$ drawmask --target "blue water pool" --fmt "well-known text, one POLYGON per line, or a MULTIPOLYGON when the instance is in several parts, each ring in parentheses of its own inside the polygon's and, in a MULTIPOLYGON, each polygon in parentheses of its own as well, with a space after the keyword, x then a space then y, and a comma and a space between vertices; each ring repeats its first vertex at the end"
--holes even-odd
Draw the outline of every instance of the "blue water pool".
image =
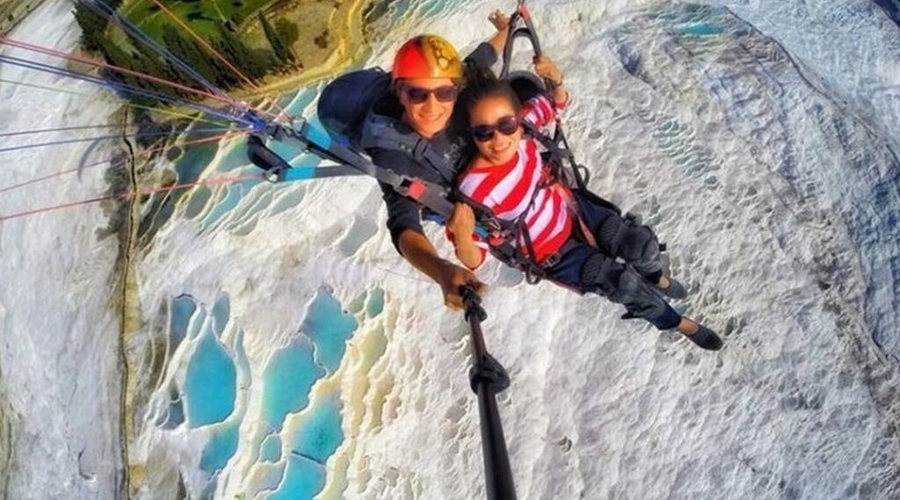
POLYGON ((692 36, 709 36, 721 34, 724 30, 724 28, 715 24, 711 23, 698 22, 696 23, 685 25, 679 28, 679 30, 682 34, 692 36))
POLYGON ((385 303, 385 295, 383 290, 379 288, 376 288, 369 293, 368 299, 366 305, 366 311, 369 317, 376 317, 383 311, 385 303))
POLYGON ((341 409, 342 405, 338 394, 331 394, 310 411, 306 421, 295 432, 291 441, 291 447, 292 453, 303 456, 323 465, 336 450, 343 440, 341 409))
POLYGON ((341 304, 325 290, 320 290, 314 298, 307 311, 307 316, 301 327, 301 331, 308 337, 315 347, 315 360, 330 374, 337 370, 346 347, 346 342, 353 334, 358 325, 354 317, 342 310, 341 304))
POLYGON ((271 500, 304 500, 311 499, 325 486, 325 469, 316 462, 303 457, 292 454, 288 459, 288 465, 282 482, 279 486, 267 499, 271 500))
POLYGON ((213 330, 216 335, 220 337, 230 317, 230 300, 226 294, 222 294, 218 298, 212 310, 213 330))
POLYGON ((201 457, 200 468, 206 472, 213 473, 224 468, 228 461, 235 453, 238 447, 239 429, 239 421, 235 421, 219 429, 214 430, 210 439, 204 449, 201 457))
POLYGON ((308 395, 315 381, 325 374, 324 370, 314 362, 313 353, 313 347, 304 339, 297 339, 284 348, 275 353, 269 362, 263 374, 263 387, 262 418, 274 431, 280 431, 286 416, 290 413, 299 411, 308 404, 308 395))
POLYGON ((188 426, 194 428, 223 421, 233 412, 236 393, 236 368, 230 355, 210 331, 201 336, 195 351, 188 364, 183 389, 188 426))
POLYGON ((281 451, 282 443, 279 435, 275 434, 267 435, 263 441, 260 448, 260 461, 265 462, 277 462, 281 457, 281 451))
POLYGON ((169 355, 171 356, 186 336, 190 321, 197 308, 192 296, 182 295, 175 298, 171 304, 169 327, 169 355))

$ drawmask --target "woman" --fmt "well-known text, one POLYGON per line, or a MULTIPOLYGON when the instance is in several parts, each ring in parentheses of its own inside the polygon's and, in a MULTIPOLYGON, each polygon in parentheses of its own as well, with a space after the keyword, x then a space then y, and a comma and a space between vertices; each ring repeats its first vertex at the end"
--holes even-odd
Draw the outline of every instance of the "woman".
MULTIPOLYGON (((523 137, 522 121, 527 121, 537 128, 547 125, 568 102, 568 93, 562 84, 562 74, 548 57, 535 60, 535 73, 552 83, 551 101, 542 95, 532 98, 523 107, 510 86, 483 70, 470 82, 462 100, 467 112, 469 128, 478 152, 457 180, 460 193, 494 213, 497 218, 516 223, 520 230, 515 243, 555 282, 583 293, 594 292, 624 305, 628 311, 625 317, 641 317, 662 330, 674 328, 703 349, 718 350, 723 344, 715 332, 678 313, 662 298, 661 293, 673 298, 684 298, 687 292, 678 282, 663 274, 657 239, 650 229, 620 215, 617 211, 594 202, 589 197, 576 195, 565 186, 550 179, 536 140, 523 137)), ((474 270, 484 262, 487 245, 474 233, 475 219, 472 209, 459 203, 447 228, 461 263, 474 270)))

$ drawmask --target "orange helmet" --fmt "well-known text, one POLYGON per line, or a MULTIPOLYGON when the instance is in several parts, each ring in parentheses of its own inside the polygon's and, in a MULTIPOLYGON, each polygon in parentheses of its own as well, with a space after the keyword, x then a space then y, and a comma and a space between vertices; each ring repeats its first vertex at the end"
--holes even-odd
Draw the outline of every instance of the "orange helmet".
POLYGON ((461 79, 463 72, 459 56, 455 48, 446 40, 440 36, 427 34, 414 37, 405 42, 396 53, 393 64, 392 75, 393 80, 409 78, 442 78, 461 79))

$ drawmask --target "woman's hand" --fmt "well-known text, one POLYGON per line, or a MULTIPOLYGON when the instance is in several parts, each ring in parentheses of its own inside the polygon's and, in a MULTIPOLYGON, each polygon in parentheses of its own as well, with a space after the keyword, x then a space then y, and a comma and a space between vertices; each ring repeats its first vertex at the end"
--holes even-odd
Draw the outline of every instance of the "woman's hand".
POLYGON ((474 236, 476 222, 474 213, 472 209, 469 205, 462 203, 456 203, 452 214, 447 223, 447 229, 453 236, 452 240, 457 258, 470 269, 476 269, 484 262, 484 251, 480 249, 476 246, 474 236))
POLYGON ((562 73, 550 58, 542 55, 534 57, 534 68, 537 75, 552 82, 556 86, 561 86, 563 77, 562 73))
POLYGON ((488 16, 488 20, 493 24, 497 31, 503 31, 507 30, 509 22, 508 16, 501 11, 502 10, 497 9, 488 16))
POLYGON ((550 94, 553 100, 554 106, 558 109, 563 109, 567 104, 569 100, 569 94, 563 84, 563 74, 549 57, 545 56, 535 56, 534 63, 535 73, 550 83, 550 94))
POLYGON ((470 239, 475 229, 475 216, 471 207, 464 203, 455 203, 453 212, 447 223, 447 228, 456 236, 457 240, 470 239))

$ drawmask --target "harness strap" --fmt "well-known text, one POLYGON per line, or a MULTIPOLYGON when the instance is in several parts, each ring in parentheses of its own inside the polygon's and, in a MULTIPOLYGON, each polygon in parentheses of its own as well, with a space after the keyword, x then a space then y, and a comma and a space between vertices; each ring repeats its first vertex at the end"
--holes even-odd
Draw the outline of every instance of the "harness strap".
MULTIPOLYGON (((565 196, 568 207, 569 214, 577 224, 572 231, 578 231, 584 242, 593 247, 599 249, 597 241, 591 230, 580 215, 580 210, 577 202, 570 189, 565 189, 565 196)), ((563 255, 579 244, 573 238, 569 238, 558 251, 550 256, 541 263, 541 267, 548 268, 557 264, 563 255)))
POLYGON ((360 139, 360 145, 362 149, 376 148, 390 150, 399 150, 407 153, 418 163, 428 165, 448 183, 452 183, 455 178, 455 173, 447 158, 435 151, 428 140, 414 133, 405 133, 397 129, 395 121, 372 112, 367 116, 360 139))
MULTIPOLYGON (((528 253, 522 253, 519 243, 523 228, 520 224, 520 220, 514 221, 509 221, 498 218, 490 208, 469 197, 456 189, 454 196, 457 200, 465 203, 472 207, 477 219, 489 232, 486 239, 488 243, 491 254, 503 262, 513 266, 525 272, 527 281, 532 284, 536 283, 546 275, 532 257, 534 253, 531 247, 527 247, 528 253)), ((523 230, 527 236, 527 228, 523 230)), ((523 222, 524 213, 520 218, 523 222)))
POLYGON ((568 186, 574 188, 586 189, 589 173, 586 167, 580 165, 575 161, 574 154, 566 147, 560 147, 559 142, 565 138, 560 139, 561 132, 557 126, 557 138, 555 139, 549 137, 528 121, 523 121, 522 125, 525 131, 542 145, 546 151, 549 157, 547 161, 551 166, 553 176, 558 179, 563 179, 568 186), (567 175, 563 167, 564 163, 568 163, 571 169, 571 178, 567 175))
POLYGON ((438 153, 431 145, 427 139, 419 137, 416 142, 413 148, 412 153, 413 158, 420 162, 425 161, 431 165, 433 169, 437 171, 445 181, 452 183, 455 178, 455 172, 451 166, 448 159, 444 156, 438 153))
POLYGON ((523 271, 529 284, 536 284, 547 275, 543 266, 536 261, 534 248, 526 222, 526 218, 530 210, 534 205, 538 190, 547 186, 536 186, 532 193, 528 206, 514 221, 509 221, 498 218, 492 209, 456 190, 455 195, 457 199, 472 206, 479 221, 484 220, 493 222, 495 226, 491 227, 493 239, 489 240, 489 246, 492 254, 502 261, 510 264, 523 271), (525 251, 521 251, 524 245, 525 251))
MULTIPOLYGON (((400 194, 410 198, 448 219, 454 210, 450 199, 466 203, 473 207, 478 223, 494 236, 491 248, 498 258, 517 267, 528 269, 535 267, 528 255, 523 255, 514 243, 517 239, 518 231, 514 224, 500 219, 487 207, 466 196, 457 190, 451 191, 435 184, 423 180, 401 177, 394 174, 398 178, 386 183, 390 185, 400 194)), ((375 115, 369 116, 361 142, 363 148, 373 147, 406 151, 418 164, 428 164, 443 178, 452 185, 455 175, 447 159, 433 148, 428 140, 416 135, 399 132, 391 120, 375 115)))
POLYGON ((570 212, 573 217, 577 222, 584 238, 586 242, 591 246, 599 249, 598 243, 593 233, 584 221, 580 215, 576 205, 575 207, 570 207, 570 212))

